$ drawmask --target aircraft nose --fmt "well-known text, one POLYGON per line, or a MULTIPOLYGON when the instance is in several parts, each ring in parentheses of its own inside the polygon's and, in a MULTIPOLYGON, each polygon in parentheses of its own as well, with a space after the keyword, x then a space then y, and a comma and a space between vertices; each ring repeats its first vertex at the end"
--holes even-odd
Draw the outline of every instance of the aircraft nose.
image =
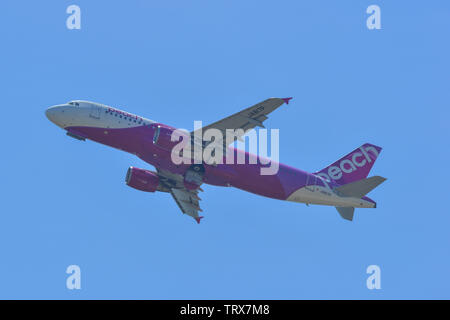
POLYGON ((51 108, 48 108, 45 112, 47 118, 48 118, 51 122, 54 117, 54 113, 55 113, 54 107, 49 107, 51 108))
POLYGON ((55 106, 49 107, 45 112, 46 115, 49 120, 55 124, 61 127, 62 125, 62 114, 64 107, 63 105, 57 105, 55 106))

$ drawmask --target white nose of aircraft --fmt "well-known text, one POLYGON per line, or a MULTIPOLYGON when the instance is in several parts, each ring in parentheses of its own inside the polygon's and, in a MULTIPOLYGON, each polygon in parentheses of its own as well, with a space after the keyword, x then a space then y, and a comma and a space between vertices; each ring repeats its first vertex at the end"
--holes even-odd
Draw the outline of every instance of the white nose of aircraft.
POLYGON ((57 105, 51 107, 47 109, 45 113, 48 119, 55 124, 60 127, 63 127, 64 120, 66 117, 65 112, 67 108, 67 105, 57 105))

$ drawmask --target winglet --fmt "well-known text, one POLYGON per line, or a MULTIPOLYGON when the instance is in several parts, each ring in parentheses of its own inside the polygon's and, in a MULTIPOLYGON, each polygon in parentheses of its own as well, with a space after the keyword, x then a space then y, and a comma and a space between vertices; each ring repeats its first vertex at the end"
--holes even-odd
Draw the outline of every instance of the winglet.
POLYGON ((195 217, 195 219, 199 225, 200 221, 200 220, 204 218, 203 216, 197 216, 199 217, 195 217))
POLYGON ((287 104, 289 104, 289 101, 293 98, 291 97, 287 98, 282 98, 283 101, 287 104))

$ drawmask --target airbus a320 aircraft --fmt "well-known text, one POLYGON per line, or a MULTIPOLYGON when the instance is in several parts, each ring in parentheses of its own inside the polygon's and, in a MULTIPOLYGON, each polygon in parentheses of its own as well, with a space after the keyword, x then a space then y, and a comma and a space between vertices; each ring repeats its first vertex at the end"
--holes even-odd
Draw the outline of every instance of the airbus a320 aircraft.
MULTIPOLYGON (((377 203, 365 195, 387 179, 379 176, 367 177, 381 150, 378 146, 366 143, 324 169, 313 173, 308 173, 280 163, 276 175, 261 175, 260 169, 264 166, 258 158, 254 165, 249 159, 256 156, 232 147, 223 141, 223 148, 228 152, 234 152, 236 159, 239 155, 248 160, 243 164, 206 164, 175 164, 171 158, 172 147, 179 142, 171 141, 171 135, 175 128, 98 103, 79 100, 74 100, 67 103, 50 107, 46 111, 46 115, 50 121, 67 131, 68 136, 81 140, 89 139, 133 154, 155 167, 156 172, 129 166, 126 176, 126 185, 142 191, 151 192, 157 191, 170 193, 183 213, 192 217, 199 223, 202 217, 197 213, 202 211, 199 205, 200 199, 198 195, 203 183, 218 186, 234 187, 266 197, 302 203, 335 206, 342 218, 353 221, 354 208, 375 208, 377 203)), ((291 98, 271 98, 266 100, 203 128, 208 129, 214 128, 220 130, 225 137, 226 129, 244 129, 240 132, 246 133, 257 126, 263 127, 263 121, 268 119, 267 115, 285 103, 288 104, 291 98)), ((189 134, 194 138, 194 131, 189 134)))

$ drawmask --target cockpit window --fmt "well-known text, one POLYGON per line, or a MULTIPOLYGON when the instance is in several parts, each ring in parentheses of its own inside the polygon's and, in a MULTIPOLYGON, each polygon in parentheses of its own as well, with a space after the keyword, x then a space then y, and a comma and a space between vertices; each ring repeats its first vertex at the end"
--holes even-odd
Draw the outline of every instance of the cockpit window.
POLYGON ((69 105, 78 106, 79 106, 79 103, 77 102, 72 101, 68 103, 69 105))

